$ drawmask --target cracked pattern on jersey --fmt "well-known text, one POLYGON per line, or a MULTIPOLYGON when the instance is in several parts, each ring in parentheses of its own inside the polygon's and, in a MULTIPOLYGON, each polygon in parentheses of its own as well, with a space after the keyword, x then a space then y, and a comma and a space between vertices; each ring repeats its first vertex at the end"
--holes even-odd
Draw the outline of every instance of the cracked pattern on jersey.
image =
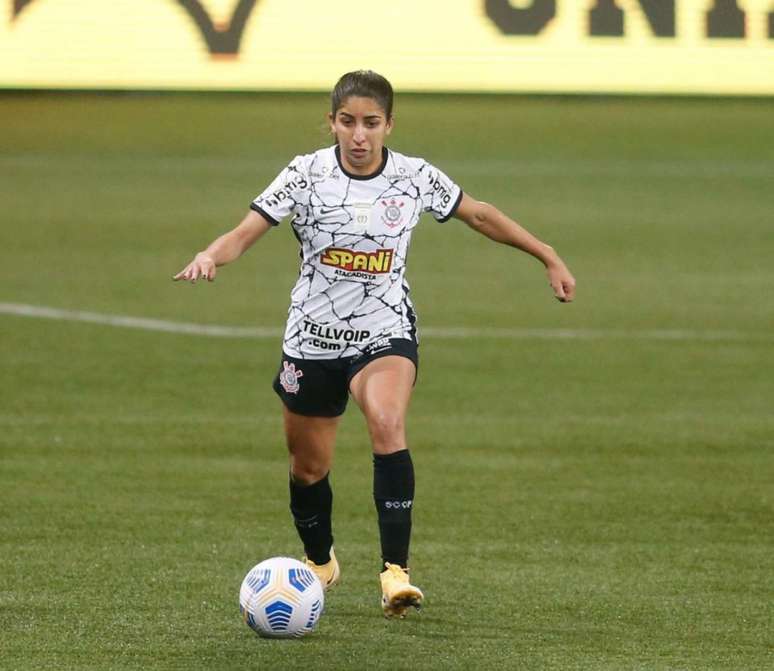
POLYGON ((292 291, 283 345, 286 354, 300 358, 326 359, 358 355, 375 342, 388 338, 416 338, 415 316, 405 275, 407 254, 412 232, 423 212, 431 212, 438 221, 445 221, 453 212, 461 197, 460 188, 439 170, 424 160, 385 150, 386 160, 380 173, 368 179, 352 179, 341 169, 334 146, 307 155, 297 156, 253 203, 253 207, 277 222, 292 214, 291 226, 301 245, 301 266, 298 279, 292 291))

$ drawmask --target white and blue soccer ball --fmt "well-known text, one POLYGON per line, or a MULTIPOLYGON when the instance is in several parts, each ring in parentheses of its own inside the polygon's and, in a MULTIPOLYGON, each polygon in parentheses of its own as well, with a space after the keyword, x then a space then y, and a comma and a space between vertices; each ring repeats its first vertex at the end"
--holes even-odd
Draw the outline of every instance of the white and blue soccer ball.
POLYGON ((242 582, 239 599, 242 616, 247 625, 261 636, 279 638, 301 637, 313 630, 318 622, 324 608, 324 592, 318 577, 303 562, 287 557, 273 557, 260 562, 249 571, 242 582))

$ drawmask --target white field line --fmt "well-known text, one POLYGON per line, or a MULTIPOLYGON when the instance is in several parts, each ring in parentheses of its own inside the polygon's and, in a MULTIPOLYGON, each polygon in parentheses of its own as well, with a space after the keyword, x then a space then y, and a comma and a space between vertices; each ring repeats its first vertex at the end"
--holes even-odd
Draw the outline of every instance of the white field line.
POLYGON ((126 328, 173 333, 233 338, 274 338, 282 336, 283 330, 279 328, 260 328, 197 324, 119 315, 115 315, 82 311, 75 311, 23 304, 7 303, 0 303, 0 313, 21 316, 67 321, 84 322, 126 328))
MULTIPOLYGON (((648 329, 639 330, 611 329, 484 328, 427 326, 420 328, 420 335, 425 337, 451 339, 491 338, 499 339, 578 340, 619 339, 666 341, 711 341, 774 342, 774 334, 733 330, 648 329)), ((215 337, 257 339, 280 338, 284 329, 277 327, 250 327, 198 324, 128 316, 69 310, 15 303, 0 303, 0 314, 65 321, 83 322, 125 328, 181 334, 215 337)))

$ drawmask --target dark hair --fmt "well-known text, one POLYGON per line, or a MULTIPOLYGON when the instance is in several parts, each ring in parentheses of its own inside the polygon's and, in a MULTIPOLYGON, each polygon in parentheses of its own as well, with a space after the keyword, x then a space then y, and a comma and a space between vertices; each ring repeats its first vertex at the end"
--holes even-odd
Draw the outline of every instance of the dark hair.
POLYGON ((353 96, 371 98, 375 100, 385 112, 388 121, 392 115, 393 99, 393 90, 389 81, 381 75, 370 70, 357 70, 343 75, 336 84, 331 94, 331 104, 333 116, 349 97, 353 96))

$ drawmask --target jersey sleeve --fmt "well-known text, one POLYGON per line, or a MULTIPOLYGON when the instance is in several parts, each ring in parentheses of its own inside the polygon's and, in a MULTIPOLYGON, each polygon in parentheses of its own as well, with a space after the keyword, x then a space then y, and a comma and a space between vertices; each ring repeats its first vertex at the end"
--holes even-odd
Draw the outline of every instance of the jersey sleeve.
POLYGON ((453 216, 462 198, 463 193, 460 187, 444 173, 430 163, 425 163, 420 173, 421 177, 420 184, 423 211, 432 213, 438 222, 445 222, 453 216))
POLYGON ((308 198, 309 179, 307 173, 306 164, 303 156, 297 156, 271 183, 263 192, 252 201, 250 208, 263 216, 273 225, 277 225, 284 218, 295 211, 297 207, 303 205, 308 198))

